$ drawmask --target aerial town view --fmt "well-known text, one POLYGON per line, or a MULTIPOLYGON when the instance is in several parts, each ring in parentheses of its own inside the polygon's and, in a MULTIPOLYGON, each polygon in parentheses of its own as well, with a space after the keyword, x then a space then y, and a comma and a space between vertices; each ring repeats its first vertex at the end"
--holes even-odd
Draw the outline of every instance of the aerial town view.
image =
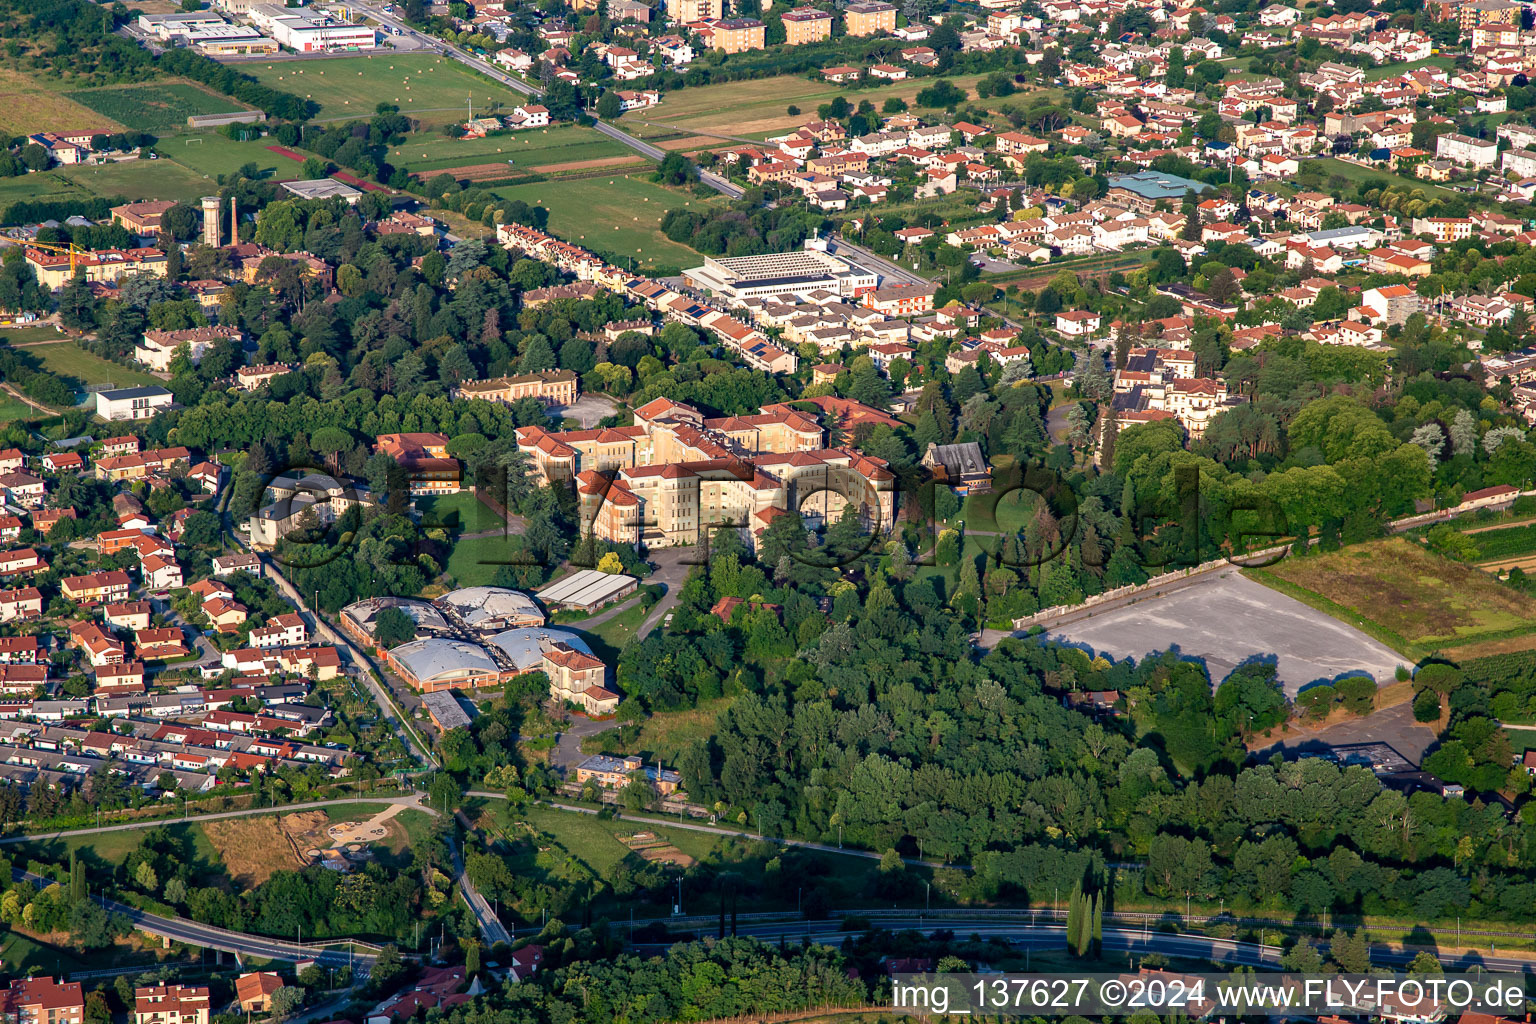
POLYGON ((0 0, 0 1003, 4 1024, 921 1024, 932 1022, 1530 1024, 1536 1006, 1536 84, 1536 0, 653 0, 0 0))

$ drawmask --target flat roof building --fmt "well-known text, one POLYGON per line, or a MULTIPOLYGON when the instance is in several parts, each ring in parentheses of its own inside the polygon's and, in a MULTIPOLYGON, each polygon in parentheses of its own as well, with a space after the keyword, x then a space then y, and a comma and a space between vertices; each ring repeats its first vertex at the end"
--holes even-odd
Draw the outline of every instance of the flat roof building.
POLYGON ((707 293, 715 294, 734 302, 750 298, 783 295, 803 296, 816 291, 828 291, 845 296, 860 296, 878 287, 879 277, 873 272, 819 249, 805 249, 787 252, 738 257, 706 258, 705 265, 684 271, 685 280, 691 285, 707 293))
POLYGON ((443 733, 455 728, 468 728, 472 721, 451 689, 422 694, 421 704, 435 725, 443 733))
POLYGON ((387 608, 396 608, 411 618, 419 632, 434 634, 446 634, 452 631, 451 626, 438 609, 429 602, 408 598, 382 596, 362 600, 346 606, 341 612, 341 621, 344 628, 362 641, 370 644, 374 642, 378 615, 387 608))
POLYGON ((357 189, 331 178, 321 179, 288 181, 280 183, 284 189, 298 198, 312 200, 319 199, 340 198, 354 206, 363 193, 357 189))
POLYGON ((170 406, 173 400, 172 392, 160 386, 146 386, 142 387, 102 390, 95 394, 96 414, 108 420, 135 420, 152 418, 155 413, 170 406))
POLYGON ((1168 202, 1170 210, 1176 208, 1181 202, 1186 193, 1193 192, 1197 195, 1212 189, 1211 185, 1176 175, 1150 170, 1145 170, 1129 174, 1113 175, 1108 180, 1108 195, 1110 199, 1119 198, 1140 209, 1150 211, 1160 202, 1168 202))

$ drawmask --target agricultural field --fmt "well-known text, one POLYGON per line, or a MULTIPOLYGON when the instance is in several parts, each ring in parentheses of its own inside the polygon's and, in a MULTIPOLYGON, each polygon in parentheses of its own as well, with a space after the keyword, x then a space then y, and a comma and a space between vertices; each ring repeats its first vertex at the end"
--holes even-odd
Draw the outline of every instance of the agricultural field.
MULTIPOLYGON (((724 144, 734 137, 757 140, 792 129, 815 117, 817 106, 842 94, 855 104, 867 99, 879 109, 887 98, 898 97, 912 104, 917 93, 933 82, 928 79, 910 80, 875 88, 853 89, 841 85, 791 76, 767 79, 724 83, 669 92, 658 106, 624 115, 617 124, 629 133, 647 137, 679 129, 714 135, 699 140, 699 145, 724 144), (786 114, 788 105, 800 108, 799 116, 786 114)), ((952 84, 974 94, 974 84, 982 76, 972 75, 946 79, 952 84)))
POLYGON ((1500 575, 1517 566, 1528 573, 1536 570, 1536 523, 1487 528, 1466 534, 1472 545, 1466 556, 1483 570, 1500 575))
POLYGON ((430 54, 389 54, 308 61, 241 64, 241 70, 256 77, 262 83, 309 99, 320 105, 319 121, 372 117, 379 102, 397 103, 403 113, 434 126, 465 118, 471 99, 477 115, 493 113, 497 104, 506 111, 528 100, 525 96, 471 72, 458 63, 430 54))
POLYGON ((477 139, 444 139, 440 137, 417 137, 389 151, 387 159, 393 165, 426 177, 446 170, 483 169, 483 174, 465 173, 461 177, 514 178, 528 170, 551 171, 577 170, 620 162, 644 160, 622 144, 599 134, 592 128, 570 125, 477 139))
POLYGON ((272 143, 272 139, 259 139, 241 142, 229 139, 215 132, 205 131, 162 138, 155 148, 162 160, 171 160, 205 180, 209 188, 216 183, 217 176, 233 174, 246 164, 254 162, 265 176, 287 177, 293 174, 297 165, 266 148, 272 143))
POLYGON ((545 206, 550 210, 549 230, 562 238, 622 256, 685 267, 698 263, 701 257, 693 249, 670 240, 659 230, 662 217, 673 208, 706 205, 712 201, 671 190, 638 177, 604 176, 560 183, 553 188, 548 182, 495 189, 497 196, 545 206))
POLYGON ((185 127, 190 116, 234 112, 247 109, 244 105, 186 82, 168 82, 74 91, 64 95, 84 106, 131 129, 150 132, 185 127))
POLYGON ((1505 586, 1477 568, 1441 557, 1404 538, 1391 538, 1320 555, 1285 559, 1271 568, 1248 572, 1252 577, 1355 626, 1404 654, 1415 658, 1446 648, 1464 648, 1457 653, 1470 658, 1496 642, 1502 646, 1524 639, 1536 644, 1536 600, 1505 586))
POLYGON ((50 88, 44 79, 31 76, 10 68, 0 68, 0 96, 4 96, 7 102, 0 106, 0 134, 12 136, 50 130, 65 126, 71 129, 97 129, 108 132, 120 130, 124 126, 106 115, 79 103, 64 93, 50 88))

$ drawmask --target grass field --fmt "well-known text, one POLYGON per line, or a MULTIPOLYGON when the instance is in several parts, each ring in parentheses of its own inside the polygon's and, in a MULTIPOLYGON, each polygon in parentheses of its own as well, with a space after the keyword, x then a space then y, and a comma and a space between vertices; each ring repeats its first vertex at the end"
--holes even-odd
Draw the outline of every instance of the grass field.
POLYGON ((710 202, 664 188, 640 177, 606 176, 561 183, 555 188, 543 182, 494 190, 498 196, 546 206, 550 210, 549 231, 575 243, 642 260, 690 266, 699 261, 699 255, 692 248, 671 241, 660 230, 661 219, 669 210, 685 206, 698 207, 710 202))
POLYGON ((0 133, 10 136, 33 133, 65 127, 70 129, 114 131, 124 127, 110 117, 84 106, 65 94, 50 88, 46 80, 40 77, 33 77, 9 68, 0 68, 0 96, 5 96, 6 102, 0 105, 0 133))
POLYGON ((232 140, 213 132, 194 132, 162 138, 155 148, 162 159, 169 159, 206 180, 208 186, 212 186, 217 176, 233 174, 247 163, 254 162, 263 173, 280 177, 292 177, 299 165, 267 149, 272 139, 261 139, 243 142, 232 140))
POLYGON ((230 99, 186 82, 157 82, 150 84, 124 86, 68 92, 66 96, 103 116, 136 130, 151 132, 185 126, 189 116, 237 112, 248 108, 230 99))
POLYGON ((40 415, 35 409, 5 393, 0 393, 0 425, 32 419, 40 415))
POLYGON ((490 584, 503 564, 511 557, 507 537, 497 536, 458 540, 453 545, 446 568, 458 587, 481 586, 490 584))
POLYGON ((588 630, 584 630, 579 621, 567 624, 568 628, 581 631, 597 656, 608 662, 616 660, 618 655, 640 627, 650 609, 644 605, 638 596, 631 596, 623 610, 588 630))
POLYGON ((1502 585, 1474 567, 1446 560, 1403 538, 1391 538, 1306 558, 1289 558, 1268 569, 1249 573, 1256 579, 1362 629, 1404 654, 1416 658, 1434 651, 1536 633, 1536 600, 1502 585))
POLYGON ((145 371, 120 366, 66 342, 52 345, 40 345, 29 347, 26 351, 41 361, 47 369, 55 374, 72 377, 88 385, 111 384, 118 387, 160 383, 161 379, 145 371))
POLYGON ((424 135, 389 151, 389 163, 420 175, 468 166, 505 163, 507 159, 515 159, 517 164, 507 167, 505 177, 517 177, 523 170, 545 168, 570 169, 567 165, 638 158, 634 152, 618 142, 601 135, 591 128, 571 125, 476 139, 447 139, 424 135))
POLYGON ((1439 55, 1417 61, 1386 64, 1366 69, 1364 79, 1368 82, 1376 81, 1401 75, 1411 71, 1426 68, 1439 68, 1449 71, 1455 67, 1455 58, 1448 55, 1439 55))
POLYGON ((453 494, 419 497, 416 501, 423 528, 443 528, 454 532, 473 533, 503 529, 505 523, 490 508, 478 500, 472 491, 463 491, 453 494))
POLYGON ((0 942, 0 956, 11 969, 22 974, 34 969, 42 974, 54 974, 64 971, 82 970, 89 966, 98 966, 99 955, 92 956, 89 964, 77 954, 67 948, 45 944, 12 930, 0 942))
POLYGON ((62 340, 68 337, 51 324, 40 324, 31 326, 9 327, 0 330, 0 343, 17 347, 62 340))
POLYGON ((395 103, 406 114, 434 125, 465 118, 471 98, 477 115, 490 113, 495 103, 508 110, 527 100, 523 95, 473 73, 457 63, 432 55, 369 55, 312 62, 246 63, 240 68, 265 84, 293 93, 320 104, 320 120, 372 117, 379 102, 395 103))
POLYGON ((717 838, 708 834, 615 820, 602 820, 590 815, 534 806, 525 813, 526 820, 536 828, 549 834, 601 876, 606 876, 622 861, 633 854, 617 837, 643 831, 650 831, 698 861, 704 859, 716 848, 717 838))
MULTIPOLYGON (((122 864, 131 852, 139 848, 147 829, 125 829, 46 841, 25 843, 4 848, 16 863, 23 864, 30 859, 66 864, 70 851, 77 851, 88 864, 111 866, 122 864)), ((190 853, 189 861, 201 875, 217 871, 218 853, 198 822, 177 822, 173 820, 157 826, 164 829, 185 843, 190 853)))
POLYGON ((1355 184, 1368 180, 1380 180, 1391 186, 1422 189, 1430 197, 1449 198, 1459 194, 1436 184, 1422 179, 1410 178, 1387 170, 1368 167, 1327 157, 1311 158, 1308 163, 1323 172, 1325 176, 1337 175, 1355 184))
POLYGON ((718 715, 733 703, 734 698, 725 697, 701 703, 698 707, 684 711, 654 713, 642 726, 635 749, 661 758, 667 762, 675 762, 684 749, 712 734, 718 715))
POLYGON ((142 159, 98 166, 73 166, 54 172, 93 195, 125 197, 131 201, 141 199, 162 199, 193 201, 208 193, 211 183, 208 179, 186 167, 171 161, 142 159))
MULTIPOLYGON (((633 134, 654 136, 669 129, 640 123, 655 122, 701 132, 756 139, 789 130, 814 117, 817 106, 843 94, 854 104, 869 99, 879 110, 886 98, 899 97, 911 104, 917 93, 932 82, 922 78, 891 84, 887 87, 853 90, 837 84, 791 76, 718 84, 669 92, 658 106, 624 116, 618 123, 633 134), (796 116, 785 113, 789 105, 798 106, 802 113, 796 116)), ((974 95, 974 84, 982 76, 972 75, 946 79, 974 95)))

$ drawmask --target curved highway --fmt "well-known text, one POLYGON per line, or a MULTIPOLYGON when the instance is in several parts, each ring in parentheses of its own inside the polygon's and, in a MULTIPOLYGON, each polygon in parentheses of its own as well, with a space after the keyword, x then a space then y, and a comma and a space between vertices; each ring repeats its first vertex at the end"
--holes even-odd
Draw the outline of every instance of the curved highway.
MULTIPOLYGON (((365 975, 375 955, 335 949, 237 932, 180 918, 164 917, 97 895, 95 899, 108 913, 121 914, 128 918, 134 928, 152 935, 191 945, 228 952, 240 956, 252 956, 290 962, 311 959, 330 968, 351 964, 365 975)), ((31 882, 39 888, 54 884, 52 880, 14 867, 12 873, 14 880, 31 882)))

